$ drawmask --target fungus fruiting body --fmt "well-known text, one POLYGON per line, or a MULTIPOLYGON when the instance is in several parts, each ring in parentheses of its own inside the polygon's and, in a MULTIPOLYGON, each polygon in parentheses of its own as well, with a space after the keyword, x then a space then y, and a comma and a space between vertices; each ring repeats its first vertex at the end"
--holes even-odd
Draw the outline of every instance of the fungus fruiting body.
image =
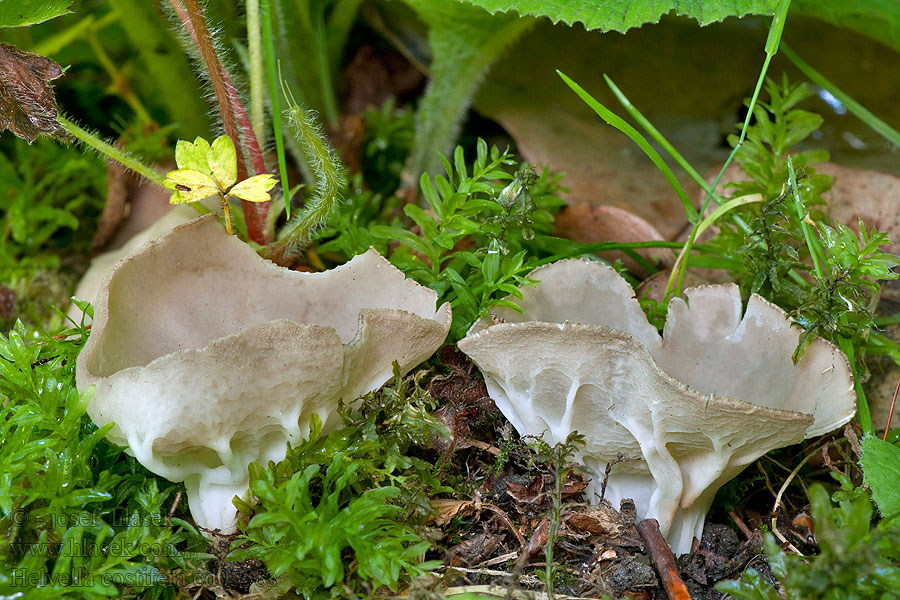
POLYGON ((231 499, 248 491, 248 463, 283 459, 287 442, 299 442, 307 433, 314 414, 328 427, 336 425, 338 401, 350 402, 389 380, 395 360, 403 373, 431 355, 445 339, 451 318, 448 304, 436 309, 436 293, 408 280, 373 249, 326 273, 298 273, 277 266, 259 257, 250 247, 225 232, 212 214, 183 225, 120 263, 106 279, 97 298, 92 333, 76 363, 78 389, 96 386, 87 412, 98 425, 114 422, 109 438, 127 447, 146 468, 171 480, 185 482, 191 512, 198 524, 206 529, 234 530, 236 512, 231 499))
POLYGON ((562 442, 573 429, 585 435, 586 443, 579 457, 594 475, 588 498, 599 493, 607 463, 613 463, 605 496, 615 504, 624 498, 634 498, 640 517, 655 518, 676 554, 688 552, 694 537, 699 538, 716 490, 767 451, 836 429, 854 416, 855 400, 849 367, 843 353, 823 339, 813 342, 796 365, 790 359, 800 334, 781 309, 752 294, 743 313, 737 285, 695 287, 670 303, 663 336, 647 320, 629 284, 611 268, 595 261, 569 260, 539 268, 529 275, 538 285, 520 288, 522 313, 502 306, 495 312, 503 323, 479 322, 458 345, 482 369, 491 397, 521 435, 542 435, 548 443, 562 442))

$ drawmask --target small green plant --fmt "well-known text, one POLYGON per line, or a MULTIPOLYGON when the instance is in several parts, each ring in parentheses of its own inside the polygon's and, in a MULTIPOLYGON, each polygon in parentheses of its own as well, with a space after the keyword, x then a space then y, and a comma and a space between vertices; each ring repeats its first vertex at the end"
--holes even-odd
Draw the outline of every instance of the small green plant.
POLYGON ((75 358, 87 335, 82 326, 61 332, 58 336, 35 335, 20 324, 0 339, 0 402, 3 406, 3 417, 0 421, 0 471, 0 532, 0 594, 14 596, 26 590, 41 589, 32 597, 89 599, 138 594, 156 598, 205 575, 206 571, 195 563, 206 545, 195 529, 173 513, 177 486, 148 475, 134 460, 104 440, 109 427, 98 429, 84 413, 91 394, 77 392, 74 382, 75 358))
POLYGON ((489 151, 486 143, 479 139, 476 158, 470 169, 466 164, 462 148, 458 146, 453 156, 453 164, 443 158, 447 177, 423 175, 420 183, 429 211, 413 204, 404 205, 404 213, 420 231, 418 235, 399 225, 372 225, 368 230, 383 249, 396 240, 401 245, 390 256, 390 261, 408 275, 438 292, 440 302, 451 302, 453 318, 449 341, 459 340, 472 324, 494 305, 516 305, 503 299, 508 296, 521 297, 517 286, 527 282, 525 275, 537 265, 538 246, 533 243, 535 236, 549 233, 554 212, 563 205, 558 196, 558 179, 544 175, 539 178, 531 167, 524 166, 512 175, 505 169, 514 164, 510 155, 494 148, 489 151))
POLYGON ((175 158, 178 169, 167 173, 165 184, 167 188, 174 190, 170 200, 172 204, 197 202, 211 196, 219 196, 224 214, 226 231, 230 234, 234 234, 228 198, 232 197, 250 202, 270 202, 269 190, 277 184, 272 174, 253 175, 237 183, 237 158, 233 141, 228 136, 219 136, 211 145, 203 138, 197 137, 193 143, 179 140, 176 146, 175 158))
POLYGON ((853 487, 848 478, 840 475, 841 489, 831 497, 823 485, 816 483, 809 487, 809 496, 820 554, 810 557, 788 556, 778 545, 771 534, 765 535, 765 552, 772 570, 783 589, 777 592, 755 569, 748 569, 738 581, 721 582, 715 588, 736 598, 746 600, 803 600, 811 598, 826 600, 851 600, 875 598, 888 599, 897 597, 900 581, 900 524, 896 519, 884 519, 872 528, 873 506, 864 490, 853 487))
POLYGON ((320 596, 322 590, 344 582, 350 570, 355 578, 379 586, 387 586, 395 592, 401 575, 415 576, 430 567, 420 563, 419 558, 429 547, 410 527, 398 521, 403 509, 392 503, 400 494, 400 489, 392 485, 353 493, 363 476, 360 472, 362 465, 339 451, 331 457, 331 464, 325 469, 314 463, 282 482, 276 483, 274 470, 251 465, 251 489, 264 510, 250 521, 246 536, 240 540, 254 543, 247 551, 236 550, 237 557, 245 556, 262 559, 274 577, 287 576, 293 587, 308 598, 320 596))
POLYGON ((585 445, 585 437, 577 432, 571 432, 564 442, 556 444, 551 447, 542 441, 538 441, 534 445, 536 452, 534 459, 538 464, 542 464, 549 468, 554 481, 554 487, 550 494, 552 505, 549 517, 550 525, 547 541, 544 547, 545 561, 545 570, 540 576, 546 586, 547 596, 551 599, 555 598, 555 582, 562 573, 558 565, 554 560, 554 550, 562 520, 563 501, 562 496, 562 490, 570 474, 576 470, 577 465, 572 462, 573 457, 577 451, 585 445))
MULTIPOLYGON (((731 213, 732 221, 722 220, 720 233, 712 243, 724 256, 740 259, 743 267, 732 272, 747 293, 758 293, 786 309, 803 329, 794 357, 797 361, 806 346, 817 337, 823 337, 837 344, 851 357, 869 345, 869 333, 874 327, 874 310, 882 281, 896 279, 892 269, 900 263, 900 259, 879 249, 888 240, 886 235, 868 228, 860 220, 857 234, 844 224, 829 225, 813 208, 824 203, 822 195, 830 189, 831 179, 815 172, 811 165, 829 158, 826 152, 812 150, 790 153, 822 124, 821 117, 795 107, 812 93, 806 84, 792 85, 783 76, 780 85, 768 79, 766 87, 770 97, 769 102, 759 102, 753 112, 755 120, 748 128, 745 143, 738 149, 737 158, 748 180, 730 184, 736 195, 761 194, 764 203, 740 206, 731 213), (748 224, 750 236, 736 225, 737 221, 748 224)), ((865 376, 865 365, 861 363, 856 374, 865 376)))
POLYGON ((434 435, 448 436, 447 429, 428 414, 434 403, 414 378, 404 379, 397 374, 393 384, 364 398, 358 408, 342 410, 345 427, 323 437, 320 422, 314 418, 309 440, 289 450, 287 458, 277 465, 251 465, 251 491, 259 503, 240 507, 246 512, 255 512, 242 536, 235 542, 234 558, 258 558, 266 564, 273 576, 286 578, 292 587, 308 598, 328 596, 326 590, 342 583, 357 591, 361 584, 385 586, 396 592, 401 577, 414 577, 440 564, 420 560, 430 545, 417 534, 414 524, 432 513, 428 495, 447 490, 435 476, 436 466, 414 456, 414 447, 427 444, 434 435))
MULTIPOLYGON (((732 220, 725 220, 714 243, 721 246, 724 254, 742 260, 744 269, 735 272, 746 292, 758 293, 784 307, 790 309, 801 303, 808 283, 796 274, 810 269, 801 259, 808 254, 801 225, 811 207, 823 205, 822 194, 830 189, 831 177, 816 174, 811 165, 829 159, 826 152, 813 150, 788 154, 822 125, 822 117, 795 107, 813 93, 806 84, 791 85, 784 76, 780 84, 767 79, 766 89, 770 97, 768 102, 759 100, 754 107, 751 124, 747 128, 746 139, 735 155, 747 179, 730 184, 736 195, 760 194, 764 200, 760 205, 738 207, 732 215, 732 220), (795 169, 802 174, 801 184, 798 188, 799 200, 795 200, 790 189, 788 162, 789 156, 795 169), (736 225, 733 216, 749 224, 750 235, 736 225), (796 202, 804 208, 798 212, 796 202)), ((811 217, 822 222, 822 213, 811 213, 811 217)), ((738 136, 730 136, 729 143, 737 146, 738 136)))
MULTIPOLYGON (((44 139, 32 145, 7 141, 0 155, 0 283, 16 296, 15 308, 10 312, 35 325, 55 317, 47 306, 53 300, 62 304, 70 293, 69 286, 75 274, 60 273, 64 258, 86 254, 91 240, 91 231, 81 225, 82 221, 94 219, 101 211, 105 186, 105 168, 90 157, 73 155, 64 148, 44 139)), ((6 320, 0 309, 0 330, 7 331, 13 324, 15 319, 6 320)))

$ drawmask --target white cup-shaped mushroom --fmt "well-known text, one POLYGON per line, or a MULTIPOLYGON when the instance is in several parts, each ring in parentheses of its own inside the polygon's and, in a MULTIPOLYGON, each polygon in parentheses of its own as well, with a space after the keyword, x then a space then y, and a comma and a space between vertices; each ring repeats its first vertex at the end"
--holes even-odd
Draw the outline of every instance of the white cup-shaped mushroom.
POLYGON ((127 445, 141 464, 170 481, 185 481, 191 513, 200 527, 228 532, 234 529, 236 512, 231 500, 249 490, 248 463, 284 459, 287 444, 304 440, 314 413, 329 427, 336 424, 338 401, 350 402, 388 381, 395 360, 404 373, 429 356, 444 342, 451 320, 449 304, 436 308, 436 293, 410 281, 373 249, 326 273, 300 273, 281 268, 259 257, 250 247, 227 234, 212 214, 175 228, 170 234, 119 263, 106 279, 97 298, 91 335, 77 361, 76 376, 79 390, 96 386, 87 412, 98 425, 115 422, 108 438, 121 445, 127 445))
POLYGON ((655 518, 676 554, 689 552, 693 538, 699 536, 716 491, 753 461, 769 451, 830 431, 848 422, 855 412, 855 396, 847 358, 829 342, 819 339, 810 344, 796 366, 791 359, 800 334, 781 309, 753 294, 744 312, 736 285, 707 286, 685 290, 686 299, 672 299, 663 336, 648 322, 629 284, 607 265, 592 261, 566 260, 534 270, 528 277, 538 281, 536 287, 521 286, 523 314, 504 307, 494 311, 505 323, 478 322, 458 346, 480 367, 493 400, 521 435, 543 436, 548 443, 559 443, 577 429, 587 440, 579 458, 594 476, 588 494, 599 493, 606 465, 623 456, 629 460, 614 464, 610 472, 606 494, 613 503, 632 497, 642 518, 655 518))

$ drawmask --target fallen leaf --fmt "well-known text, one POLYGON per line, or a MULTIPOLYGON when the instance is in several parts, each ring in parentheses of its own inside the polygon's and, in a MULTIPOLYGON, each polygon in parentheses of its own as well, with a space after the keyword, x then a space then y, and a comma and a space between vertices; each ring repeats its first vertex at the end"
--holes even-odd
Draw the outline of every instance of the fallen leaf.
MULTIPOLYGON (((624 209, 613 206, 583 204, 568 206, 557 215, 555 222, 556 234, 561 237, 588 244, 609 241, 626 243, 664 240, 663 236, 646 220, 624 209)), ((651 263, 669 266, 674 263, 674 256, 671 249, 641 249, 636 252, 651 263)), ((619 251, 597 253, 602 257, 612 262, 620 258, 627 270, 639 276, 646 275, 647 271, 634 260, 623 252, 619 251)))
MULTIPOLYGON (((515 140, 518 151, 528 160, 567 173, 563 183, 571 191, 567 198, 571 204, 599 204, 619 207, 645 219, 667 240, 674 239, 686 222, 679 200, 652 163, 624 135, 601 121, 556 75, 558 68, 610 109, 627 119, 627 114, 605 84, 602 75, 607 74, 632 102, 701 174, 723 162, 730 150, 723 142, 726 135, 735 132, 743 97, 749 97, 759 72, 759 47, 767 27, 736 20, 701 28, 684 19, 664 19, 660 24, 631 31, 627 36, 593 33, 541 21, 497 62, 475 99, 475 109, 503 126, 515 140)), ((893 125, 900 119, 900 109, 890 80, 874 74, 890 71, 898 56, 865 38, 806 19, 794 18, 786 38, 801 55, 816 56, 837 79, 835 85, 854 89, 854 98, 893 125), (863 67, 868 76, 853 75, 863 67)), ((823 115, 825 123, 815 145, 832 153, 833 160, 879 161, 886 166, 897 164, 889 145, 849 114, 840 114, 821 98, 813 97, 804 107, 823 115)), ((690 196, 700 189, 679 171, 675 171, 690 196)), ((777 79, 787 60, 776 55, 770 70, 777 79)))
POLYGON ((568 500, 582 493, 586 489, 589 484, 589 482, 583 480, 582 476, 580 474, 570 471, 567 476, 566 480, 561 488, 561 493, 563 500, 568 500))
POLYGON ((567 525, 578 531, 601 535, 607 535, 613 537, 622 535, 627 529, 624 519, 607 501, 598 506, 578 512, 573 512, 568 515, 566 521, 567 525))
POLYGON ((609 531, 600 520, 592 516, 586 514, 574 513, 567 520, 567 525, 578 531, 582 531, 593 534, 607 534, 609 531))
POLYGON ((539 474, 526 486, 507 480, 506 487, 507 494, 514 499, 517 503, 530 504, 538 504, 544 500, 545 483, 544 478, 539 474))
POLYGON ((471 501, 465 501, 450 499, 432 499, 431 504, 436 513, 433 519, 434 524, 438 526, 443 526, 450 522, 458 515, 460 516, 470 514, 476 510, 478 503, 471 501))
POLYGON ((900 198, 900 177, 889 173, 845 167, 834 163, 822 163, 813 166, 817 172, 832 176, 834 180, 831 191, 824 195, 827 205, 827 213, 832 220, 846 224, 856 232, 859 218, 870 228, 875 227, 881 232, 888 233, 892 243, 882 247, 887 252, 895 254, 900 252, 900 213, 897 209, 897 203, 900 198))
POLYGON ((486 532, 482 532, 469 539, 462 542, 454 546, 448 550, 444 561, 451 566, 466 566, 475 565, 481 562, 490 556, 501 545, 499 536, 486 532))
POLYGON ((57 121, 57 107, 53 89, 49 82, 61 76, 64 72, 57 63, 45 57, 19 50, 12 45, 0 44, 0 131, 7 129, 31 143, 42 133, 66 142, 71 141, 72 137, 57 121))
POLYGON ((542 519, 534 530, 532 536, 524 553, 520 558, 526 557, 529 559, 544 549, 549 539, 550 523, 549 519, 542 519))

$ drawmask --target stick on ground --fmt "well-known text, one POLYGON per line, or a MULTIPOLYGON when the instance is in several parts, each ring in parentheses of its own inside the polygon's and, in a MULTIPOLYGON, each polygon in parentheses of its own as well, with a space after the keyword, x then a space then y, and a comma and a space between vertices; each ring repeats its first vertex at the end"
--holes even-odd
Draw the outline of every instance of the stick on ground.
POLYGON ((637 529, 645 545, 653 566, 659 577, 669 600, 692 600, 684 582, 680 577, 674 555, 661 533, 656 519, 645 519, 637 524, 637 529))

